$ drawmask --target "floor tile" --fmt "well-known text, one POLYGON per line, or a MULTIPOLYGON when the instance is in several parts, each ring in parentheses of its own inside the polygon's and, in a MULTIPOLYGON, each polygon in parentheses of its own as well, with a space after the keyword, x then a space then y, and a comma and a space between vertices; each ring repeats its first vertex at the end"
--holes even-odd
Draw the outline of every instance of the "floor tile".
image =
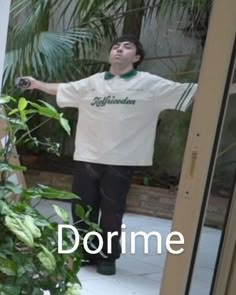
MULTIPOLYGON (((165 238, 171 230, 172 221, 163 219, 139 215, 129 213, 125 214, 123 222, 126 226, 126 254, 121 255, 121 257, 117 262, 117 274, 114 276, 104 276, 97 273, 94 266, 82 267, 78 275, 83 287, 81 295, 118 295, 122 294, 127 295, 158 295, 159 293, 164 265, 166 256, 165 242, 165 238), (144 254, 144 242, 140 236, 135 245, 135 254, 130 254, 131 232, 137 232, 141 230, 147 233, 154 231, 160 232, 162 238, 162 254, 157 254, 157 242, 153 236, 148 240, 149 246, 148 254, 144 254)), ((204 227, 201 237, 199 247, 190 295, 208 295, 212 276, 212 272, 221 234, 220 230, 204 227)), ((38 207, 41 212, 48 216, 52 215, 52 209, 51 205, 56 203, 53 201, 41 203, 38 207)), ((70 211, 70 206, 68 203, 56 202, 67 210, 70 211)))

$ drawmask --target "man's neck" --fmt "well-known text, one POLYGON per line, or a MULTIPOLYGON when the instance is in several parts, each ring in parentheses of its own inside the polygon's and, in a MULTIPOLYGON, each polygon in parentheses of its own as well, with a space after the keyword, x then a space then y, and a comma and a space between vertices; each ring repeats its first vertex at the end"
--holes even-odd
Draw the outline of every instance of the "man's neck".
POLYGON ((109 70, 111 74, 116 75, 121 75, 127 73, 132 70, 133 70, 133 65, 125 66, 127 67, 122 67, 118 65, 111 65, 109 70))

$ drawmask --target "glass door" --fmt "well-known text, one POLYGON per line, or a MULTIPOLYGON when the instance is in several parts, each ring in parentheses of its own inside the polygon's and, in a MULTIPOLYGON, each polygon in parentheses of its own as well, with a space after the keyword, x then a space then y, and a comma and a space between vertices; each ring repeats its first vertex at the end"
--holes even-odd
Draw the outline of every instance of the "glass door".
POLYGON ((236 286, 235 274, 236 262, 236 254, 235 250, 236 240, 236 233, 235 231, 236 219, 236 159, 235 149, 236 141, 235 143, 236 133, 235 129, 236 119, 235 111, 236 107, 236 38, 235 41, 230 68, 228 76, 229 85, 228 98, 228 103, 221 141, 228 142, 226 147, 222 144, 222 150, 218 154, 218 160, 222 156, 227 157, 225 173, 227 177, 222 184, 222 185, 231 187, 231 191, 229 197, 229 202, 225 218, 225 222, 220 243, 211 289, 212 294, 220 295, 221 294, 234 294, 236 286), (229 169, 229 175, 227 172, 229 169))
MULTIPOLYGON (((212 271, 208 275, 204 288, 195 283, 198 262, 201 257, 201 243, 203 236, 203 227, 215 177, 220 157, 232 145, 231 150, 235 144, 231 143, 228 147, 223 147, 221 140, 224 136, 224 124, 229 116, 236 117, 233 111, 233 103, 235 103, 235 44, 236 22, 236 2, 232 0, 214 0, 208 33, 199 79, 199 85, 195 100, 182 171, 172 228, 172 231, 182 232, 185 240, 183 245, 175 244, 176 250, 183 246, 184 252, 178 255, 167 254, 160 295, 174 294, 179 295, 188 294, 227 294, 223 292, 215 293, 215 287, 224 273, 221 266, 223 259, 223 246, 227 246, 224 241, 226 227, 228 235, 231 235, 232 223, 226 218, 236 215, 232 213, 233 207, 232 194, 228 197, 225 211, 221 213, 223 217, 222 231, 218 231, 218 237, 212 246, 214 254, 212 258, 212 271)), ((233 256, 233 248, 231 244, 231 254, 228 258, 233 256)), ((229 279, 225 278, 225 288, 229 279)))

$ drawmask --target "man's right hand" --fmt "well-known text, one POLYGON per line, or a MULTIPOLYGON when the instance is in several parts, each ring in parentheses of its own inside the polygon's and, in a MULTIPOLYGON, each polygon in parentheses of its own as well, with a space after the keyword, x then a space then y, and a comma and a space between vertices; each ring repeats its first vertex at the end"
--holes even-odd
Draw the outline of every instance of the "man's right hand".
POLYGON ((59 83, 47 83, 37 80, 34 78, 30 76, 23 76, 16 79, 16 86, 22 89, 26 90, 30 90, 37 89, 44 92, 52 95, 56 95, 58 89, 59 83))
POLYGON ((30 76, 25 76, 21 77, 18 77, 16 80, 16 85, 18 88, 30 90, 39 88, 38 87, 38 85, 37 85, 39 81, 34 78, 30 76))

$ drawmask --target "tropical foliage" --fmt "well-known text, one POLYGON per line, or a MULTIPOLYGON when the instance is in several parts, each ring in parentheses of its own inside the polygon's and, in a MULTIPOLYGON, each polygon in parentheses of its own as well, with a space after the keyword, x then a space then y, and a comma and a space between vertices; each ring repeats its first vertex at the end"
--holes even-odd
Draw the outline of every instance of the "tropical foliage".
MULTIPOLYGON (((205 38, 212 0, 196 0, 192 1, 184 0, 154 0, 140 1, 137 6, 137 1, 129 0, 69 0, 65 1, 61 0, 14 0, 12 6, 11 11, 9 35, 8 39, 4 78, 3 84, 6 88, 13 85, 16 75, 33 75, 42 79, 50 81, 65 81, 77 79, 90 74, 94 71, 104 68, 105 62, 98 59, 101 47, 107 39, 109 40, 114 38, 117 32, 116 27, 124 19, 132 18, 133 14, 139 11, 139 17, 143 18, 145 24, 152 16, 156 17, 169 15, 170 17, 175 13, 179 13, 180 23, 182 18, 187 14, 189 17, 189 23, 186 29, 191 30, 203 29, 205 38)), ((125 32, 130 32, 128 27, 125 32)))
MULTIPOLYGON (((69 295, 74 294, 80 294, 80 284, 77 274, 79 270, 82 257, 81 252, 82 243, 77 251, 71 254, 58 254, 57 248, 58 244, 57 228, 58 224, 53 217, 57 215, 61 222, 65 224, 70 224, 69 213, 59 206, 53 205, 51 209, 54 213, 49 217, 42 215, 37 209, 37 205, 40 199, 69 200, 79 197, 71 193, 57 190, 46 186, 40 185, 30 188, 26 188, 13 177, 17 173, 23 172, 26 168, 11 161, 16 157, 14 146, 19 139, 37 141, 32 136, 27 123, 34 115, 39 114, 58 121, 68 134, 70 130, 67 120, 51 106, 42 102, 32 103, 24 98, 20 98, 17 102, 13 97, 0 97, 0 103, 4 106, 6 113, 1 115, 1 132, 2 136, 1 141, 2 146, 0 150, 0 229, 1 233, 0 238, 0 295, 16 295, 29 294, 38 295, 43 294, 43 290, 48 290, 53 295, 65 294, 69 295), (16 135, 20 132, 20 136, 16 135)), ((73 238, 71 230, 63 233, 63 248, 73 248, 73 238)), ((97 227, 89 222, 88 215, 82 207, 78 205, 77 212, 81 219, 88 224, 88 229, 97 227)), ((50 143, 37 142, 37 144, 46 144, 50 149, 50 143)), ((54 149, 58 145, 53 145, 54 149)))
POLYGON ((86 71, 86 65, 98 56, 100 46, 105 38, 112 38, 115 34, 115 28, 113 23, 109 17, 105 14, 110 8, 108 1, 77 1, 77 5, 73 7, 73 1, 66 1, 43 0, 14 0, 11 8, 10 25, 7 47, 3 85, 8 86, 14 83, 16 75, 28 74, 48 80, 56 81, 61 80, 65 81, 78 78, 84 75, 86 71), (60 10, 63 4, 63 8, 60 12, 60 10))

